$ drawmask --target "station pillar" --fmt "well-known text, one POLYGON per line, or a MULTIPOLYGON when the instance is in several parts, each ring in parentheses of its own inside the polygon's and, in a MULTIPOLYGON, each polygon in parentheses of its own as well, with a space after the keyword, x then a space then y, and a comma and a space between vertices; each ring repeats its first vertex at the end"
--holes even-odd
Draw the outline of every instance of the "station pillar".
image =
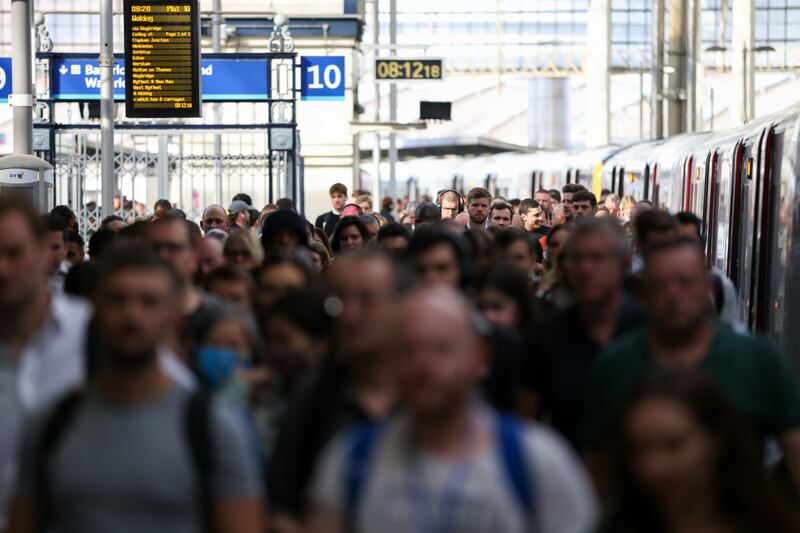
POLYGON ((610 0, 591 0, 589 9, 587 39, 587 54, 585 67, 586 83, 586 141, 587 147, 607 146, 610 142, 610 97, 611 21, 610 0))
POLYGON ((737 0, 733 2, 732 41, 732 62, 731 66, 732 82, 731 118, 734 125, 743 123, 753 118, 755 102, 754 93, 754 29, 755 19, 754 0, 737 0))

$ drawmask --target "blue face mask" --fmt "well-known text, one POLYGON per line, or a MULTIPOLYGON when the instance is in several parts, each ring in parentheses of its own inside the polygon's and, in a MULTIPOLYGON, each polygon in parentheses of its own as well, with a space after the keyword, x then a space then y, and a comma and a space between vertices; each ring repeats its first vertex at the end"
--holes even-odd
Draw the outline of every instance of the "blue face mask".
POLYGON ((200 375, 208 384, 213 389, 217 389, 226 383, 231 377, 238 366, 240 366, 240 359, 238 355, 235 351, 223 348, 211 346, 200 346, 195 352, 195 366, 200 375))

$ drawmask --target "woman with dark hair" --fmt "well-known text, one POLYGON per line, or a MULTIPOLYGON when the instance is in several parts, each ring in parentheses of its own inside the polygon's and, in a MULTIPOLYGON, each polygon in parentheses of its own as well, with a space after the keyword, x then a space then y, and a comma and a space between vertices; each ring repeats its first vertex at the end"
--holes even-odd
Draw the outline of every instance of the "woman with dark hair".
POLYGON ((571 231, 570 226, 563 224, 552 227, 545 239, 546 247, 544 252, 545 266, 545 273, 539 285, 538 295, 540 299, 560 311, 564 310, 571 305, 572 300, 565 283, 564 266, 560 258, 563 249, 569 239, 571 231))
POLYGON ((333 255, 330 244, 330 240, 324 230, 320 228, 314 227, 312 235, 312 240, 317 242, 323 245, 326 249, 329 257, 333 255))
POLYGON ((515 264, 509 263, 499 263, 492 266, 481 275, 477 283, 478 297, 478 308, 488 322, 500 330, 508 332, 522 333, 534 319, 534 309, 533 296, 530 290, 529 277, 525 271, 515 264))
POLYGON ((529 284, 534 290, 540 279, 544 269, 543 264, 543 252, 538 242, 531 233, 521 228, 509 227, 496 236, 495 242, 506 261, 516 264, 525 271, 529 278, 529 284))
POLYGON ((759 453, 759 448, 746 420, 741 417, 720 387, 710 379, 697 373, 661 373, 649 377, 633 391, 619 417, 613 437, 616 441, 613 446, 615 473, 612 485, 616 503, 600 528, 602 532, 625 533, 669 533, 692 532, 747 533, 788 533, 800 531, 799 516, 768 477, 759 453))
POLYGON ((341 219, 335 228, 330 243, 334 255, 338 255, 362 249, 371 239, 368 228, 360 218, 356 216, 349 216, 341 219))

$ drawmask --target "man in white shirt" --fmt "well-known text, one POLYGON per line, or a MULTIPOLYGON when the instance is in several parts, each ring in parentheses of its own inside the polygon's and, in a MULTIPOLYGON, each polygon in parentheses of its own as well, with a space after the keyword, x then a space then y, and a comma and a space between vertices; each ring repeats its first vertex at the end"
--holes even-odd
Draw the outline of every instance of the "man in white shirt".
POLYGON ((4 529, 9 495, 15 476, 16 448, 23 422, 32 413, 82 384, 86 376, 85 350, 87 326, 91 316, 91 308, 87 303, 68 297, 48 287, 48 266, 61 264, 51 253, 49 236, 52 232, 28 206, 0 198, 0 317, 0 397, 0 419, 2 423, 0 434, 0 530, 4 529))

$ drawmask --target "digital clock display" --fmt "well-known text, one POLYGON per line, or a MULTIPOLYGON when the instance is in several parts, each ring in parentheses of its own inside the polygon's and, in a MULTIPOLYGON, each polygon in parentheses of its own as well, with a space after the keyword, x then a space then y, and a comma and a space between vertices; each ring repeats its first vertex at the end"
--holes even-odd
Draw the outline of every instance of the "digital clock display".
POLYGON ((376 80, 381 81, 436 81, 443 80, 444 72, 444 67, 442 59, 410 59, 388 58, 376 58, 375 67, 376 80))

